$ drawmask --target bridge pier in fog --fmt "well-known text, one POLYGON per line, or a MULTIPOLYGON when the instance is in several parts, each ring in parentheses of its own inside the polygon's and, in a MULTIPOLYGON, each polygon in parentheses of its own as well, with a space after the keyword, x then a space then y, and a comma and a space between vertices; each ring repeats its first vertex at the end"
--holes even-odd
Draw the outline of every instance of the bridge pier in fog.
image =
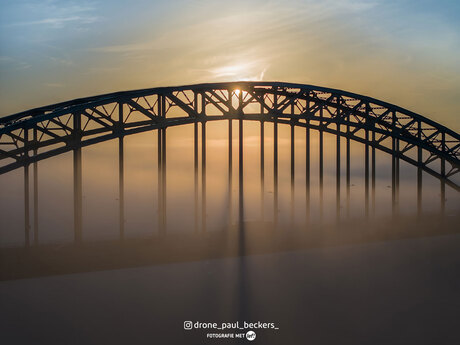
POLYGON ((161 135, 162 143, 162 229, 163 235, 166 231, 167 221, 166 215, 167 209, 167 182, 166 165, 167 159, 166 152, 167 154, 166 143, 166 135, 167 131, 165 127, 161 129, 162 133, 162 137, 161 135))
MULTIPOLYGON (((29 163, 24 164, 24 223, 25 245, 28 248, 30 244, 30 221, 29 188, 29 163)), ((24 128, 24 146, 28 146, 28 138, 29 130, 28 128, 24 128)), ((24 151, 24 159, 28 160, 28 148, 24 151)))
MULTIPOLYGON (((446 163, 444 158, 442 156, 441 161, 441 178, 442 176, 441 183, 441 214, 444 214, 445 212, 446 197, 445 192, 445 188, 446 168, 446 163)), ((442 149, 444 152, 445 146, 445 141, 446 141, 445 137, 445 133, 442 133, 442 149)))
POLYGON ((319 133, 319 209, 320 223, 322 223, 323 219, 323 201, 324 203, 323 196, 324 198, 323 191, 324 193, 323 186, 324 188, 323 171, 324 160, 323 153, 324 148, 323 137, 323 132, 320 128, 319 133))
MULTIPOLYGON (((264 123, 263 118, 260 122, 260 180, 261 192, 260 190, 261 195, 260 200, 261 198, 261 212, 260 210, 261 217, 261 221, 264 222, 265 204, 264 200, 265 194, 265 158, 264 160, 265 152, 265 147, 264 143, 265 139, 264 134, 264 123)), ((261 110, 261 114, 264 114, 262 113, 263 109, 263 108, 261 110)))
POLYGON ((238 103, 237 112, 239 120, 239 156, 239 196, 238 200, 239 212, 238 212, 240 240, 239 246, 239 250, 240 254, 243 254, 245 249, 244 246, 244 237, 242 236, 244 231, 244 132, 243 113, 242 109, 243 97, 243 91, 240 91, 237 96, 238 96, 238 103))
POLYGON ((24 169, 24 213, 25 221, 24 225, 25 229, 25 245, 27 248, 30 244, 30 221, 29 216, 30 212, 29 207, 29 166, 25 164, 24 169))
MULTIPOLYGON (((34 224, 33 228, 34 232, 34 245, 38 245, 39 241, 38 234, 38 162, 34 160, 33 167, 33 201, 34 207, 33 205, 34 213, 34 224)), ((33 138, 34 144, 37 143, 37 130, 35 127, 33 130, 33 138)), ((35 146, 33 152, 34 156, 36 156, 38 152, 38 151, 35 146)))
POLYGON ((305 132, 306 140, 306 180, 305 185, 306 183, 306 219, 307 225, 310 221, 311 215, 310 205, 311 201, 310 192, 310 156, 311 158, 310 149, 310 135, 309 120, 307 120, 306 125, 306 134, 305 132))
MULTIPOLYGON (((423 160, 422 149, 421 145, 418 145, 417 150, 417 164, 418 162, 417 169, 417 212, 418 216, 420 216, 422 212, 422 170, 421 166, 423 160)), ((417 127, 418 131, 417 135, 417 139, 421 141, 422 137, 422 124, 420 120, 418 120, 417 123, 417 127)))
POLYGON ((74 149, 73 156, 73 162, 74 194, 74 238, 76 242, 80 242, 82 239, 82 169, 81 152, 81 148, 77 148, 79 149, 74 149))
POLYGON ((118 156, 119 170, 118 179, 119 177, 118 193, 119 191, 119 236, 122 241, 124 238, 125 219, 124 208, 124 137, 120 136, 118 140, 119 148, 118 156))
MULTIPOLYGON (((374 145, 371 147, 371 169, 372 173, 371 178, 371 188, 372 192, 371 197, 371 206, 372 216, 375 216, 376 206, 376 153, 374 145)), ((372 131, 372 141, 373 145, 375 142, 375 133, 376 132, 372 131)))
POLYGON ((275 117, 273 127, 274 125, 274 148, 273 152, 274 156, 273 170, 274 172, 273 176, 274 180, 274 192, 273 190, 274 200, 273 214, 274 220, 274 227, 277 228, 278 224, 278 124, 276 119, 275 117))
POLYGON ((393 137, 392 140, 392 152, 393 150, 392 159, 392 212, 393 216, 398 215, 399 201, 399 160, 396 155, 399 150, 399 140, 393 137))
POLYGON ((198 168, 199 170, 198 163, 198 124, 196 121, 194 124, 194 130, 193 134, 194 138, 194 144, 193 148, 194 152, 194 226, 195 232, 199 232, 199 216, 198 211, 199 213, 198 206, 199 199, 198 182, 198 168))
MULTIPOLYGON (((341 186, 341 150, 340 146, 341 142, 340 143, 341 138, 338 134, 336 137, 336 218, 338 223, 340 220, 340 212, 341 186)), ((341 133, 340 132, 340 123, 337 123, 337 132, 341 133)))
POLYGON ((206 159, 206 123, 204 120, 201 125, 201 132, 202 136, 201 141, 201 150, 202 148, 201 157, 202 168, 201 175, 202 179, 201 184, 202 189, 201 194, 201 199, 202 203, 201 207, 202 229, 205 233, 207 224, 206 215, 206 159))
POLYGON ((373 121, 371 121, 370 114, 371 110, 369 105, 367 102, 366 106, 365 135, 365 216, 368 220, 370 213, 370 209, 372 209, 372 214, 374 214, 375 206, 375 147, 374 149, 375 141, 375 125, 373 121), (369 176, 370 172, 370 168, 372 170, 371 183, 372 195, 370 198, 370 180, 369 176), (370 141, 372 144, 371 158, 369 157, 370 149, 369 145, 370 141), (369 131, 373 132, 372 133, 372 142, 369 135, 369 131))
MULTIPOLYGON (((118 139, 119 149, 118 156, 119 172, 118 176, 119 180, 118 190, 119 194, 119 234, 120 240, 124 240, 125 228, 125 220, 124 197, 124 137, 121 133, 118 139)), ((118 103, 119 114, 118 123, 120 127, 120 131, 122 130, 124 125, 123 108, 123 103, 118 103)))
POLYGON ((228 207, 228 225, 229 229, 232 225, 233 205, 232 193, 233 163, 233 127, 232 119, 229 119, 228 122, 228 201, 227 199, 228 207))
POLYGON ((157 201, 158 207, 157 205, 158 213, 157 217, 158 219, 158 232, 161 233, 163 224, 162 223, 162 182, 163 184, 162 174, 163 170, 162 169, 162 138, 161 140, 162 134, 161 129, 157 129, 157 179, 158 177, 157 184, 157 195, 158 199, 157 201))
MULTIPOLYGON (((159 235, 164 235, 166 232, 166 126, 159 126, 157 130, 157 174, 158 180, 157 185, 158 195, 158 231, 159 235)), ((157 103, 158 111, 158 117, 164 120, 165 116, 165 97, 162 95, 158 95, 157 103)))
MULTIPOLYGON (((441 180, 441 213, 444 214, 445 212, 446 197, 445 190, 445 181, 443 180, 441 180)), ((444 178, 446 173, 445 168, 445 161, 442 157, 441 162, 441 174, 444 178)))
POLYGON ((81 242, 82 238, 82 164, 81 141, 81 113, 74 113, 73 115, 74 125, 74 134, 75 146, 73 150, 73 164, 74 206, 74 239, 76 243, 81 242))
MULTIPOLYGON (((239 230, 240 234, 243 229, 244 225, 244 168, 243 163, 244 159, 243 152, 243 146, 244 142, 243 133, 243 120, 240 118, 238 122, 239 124, 239 152, 238 156, 239 160, 239 184, 238 188, 239 192, 238 203, 238 218, 239 230)), ((244 248, 240 248, 241 251, 244 248)), ((241 96, 241 91, 240 94, 241 96)))
POLYGON ((291 123, 290 128, 290 182, 291 190, 290 213, 290 222, 291 226, 294 226, 295 222, 295 132, 294 130, 295 128, 293 123, 291 123))
POLYGON ((365 154, 364 152, 365 160, 365 210, 365 217, 369 219, 369 143, 368 145, 369 139, 369 132, 367 128, 365 131, 365 141, 366 139, 365 148, 365 154))
POLYGON ((417 214, 420 215, 421 215, 422 211, 422 170, 419 166, 417 169, 417 214))
POLYGON ((158 226, 160 235, 164 235, 166 231, 166 128, 161 128, 157 130, 158 134, 158 165, 157 163, 158 171, 158 226))
POLYGON ((81 147, 73 150, 73 160, 74 198, 74 238, 76 242, 80 242, 82 239, 82 164, 81 147))
MULTIPOLYGON (((350 142, 350 127, 348 123, 347 125, 346 148, 346 206, 347 216, 349 219, 350 215, 350 186, 351 188, 350 179, 350 157, 351 153, 350 142)), ((349 124, 350 120, 350 115, 348 115, 347 117, 347 121, 349 124)))

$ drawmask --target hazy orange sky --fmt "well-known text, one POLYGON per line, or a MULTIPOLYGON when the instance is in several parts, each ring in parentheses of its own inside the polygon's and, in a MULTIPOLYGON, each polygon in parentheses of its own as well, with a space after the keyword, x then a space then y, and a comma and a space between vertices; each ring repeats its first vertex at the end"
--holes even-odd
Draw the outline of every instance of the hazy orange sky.
POLYGON ((375 97, 410 109, 459 131, 458 112, 460 108, 460 7, 456 1, 377 1, 342 0, 220 1, 198 0, 160 1, 62 1, 27 1, 0 1, 0 115, 6 115, 33 107, 80 97, 122 90, 217 81, 252 80, 275 80, 311 84, 342 89, 375 97))

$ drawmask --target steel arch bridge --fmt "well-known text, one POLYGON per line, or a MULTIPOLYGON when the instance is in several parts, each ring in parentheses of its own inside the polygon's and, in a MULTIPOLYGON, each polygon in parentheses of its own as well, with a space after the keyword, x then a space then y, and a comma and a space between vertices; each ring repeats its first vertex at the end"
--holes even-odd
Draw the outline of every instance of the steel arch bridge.
MULTIPOLYGON (((76 204, 81 204, 81 168, 81 148, 119 137, 120 147, 120 187, 123 179, 123 136, 153 130, 159 130, 159 165, 166 166, 165 144, 166 128, 180 125, 195 124, 195 175, 198 167, 197 150, 198 123, 202 124, 202 137, 205 138, 205 122, 219 120, 240 120, 240 135, 243 120, 260 121, 262 140, 265 122, 274 122, 275 153, 275 179, 277 175, 277 124, 291 125, 291 162, 293 158, 294 126, 306 127, 307 163, 307 183, 309 188, 310 129, 317 130, 320 136, 320 184, 322 188, 323 142, 323 132, 337 136, 337 193, 340 193, 340 137, 346 138, 346 167, 348 193, 350 177, 350 140, 365 144, 365 167, 366 213, 368 206, 370 177, 373 191, 375 187, 375 149, 392 155, 392 190, 393 202, 397 199, 399 184, 399 161, 403 160, 417 168, 418 206, 421 207, 422 171, 426 172, 441 181, 441 204, 444 209, 445 184, 460 192, 460 134, 427 118, 397 106, 372 98, 340 90, 308 85, 277 82, 232 82, 202 84, 173 87, 163 87, 113 93, 97 96, 82 98, 37 108, 0 118, 0 175, 19 168, 24 168, 25 174, 26 193, 28 193, 28 166, 33 163, 35 176, 38 161, 70 151, 74 151, 74 196, 76 204)), ((81 208, 75 207, 76 228, 81 227, 81 208)), ((26 229, 28 225, 28 212, 26 212, 26 229)), ((264 149, 261 139, 261 157, 264 149)), ((291 180, 294 173, 291 163, 291 180)), ((230 125, 228 137, 232 137, 230 125)), ((120 219, 122 219, 122 209, 120 205, 120 219)))

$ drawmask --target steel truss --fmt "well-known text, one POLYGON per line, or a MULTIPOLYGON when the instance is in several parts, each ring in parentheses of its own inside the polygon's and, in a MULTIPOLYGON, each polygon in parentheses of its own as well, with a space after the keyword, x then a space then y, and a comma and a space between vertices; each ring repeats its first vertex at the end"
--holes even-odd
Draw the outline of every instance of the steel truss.
POLYGON ((274 82, 233 82, 157 88, 120 92, 74 100, 38 108, 0 118, 0 174, 79 148, 136 133, 180 125, 227 119, 264 121, 303 127, 329 133, 365 144, 367 148, 377 149, 392 155, 394 159, 401 159, 432 175, 459 192, 460 184, 453 179, 460 173, 460 135, 453 131, 427 118, 386 102, 344 91, 308 85, 274 82))

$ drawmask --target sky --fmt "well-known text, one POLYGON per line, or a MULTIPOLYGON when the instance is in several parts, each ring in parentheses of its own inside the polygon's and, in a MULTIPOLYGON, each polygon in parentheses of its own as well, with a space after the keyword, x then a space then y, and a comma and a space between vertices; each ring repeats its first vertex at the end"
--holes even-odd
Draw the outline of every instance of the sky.
POLYGON ((336 88, 374 97, 409 109, 459 131, 458 112, 460 108, 460 5, 459 1, 403 0, 322 0, 251 0, 240 1, 198 0, 152 1, 142 0, 122 1, 0 0, 0 117, 34 107, 85 96, 132 89, 221 81, 256 80, 294 82, 336 88))

